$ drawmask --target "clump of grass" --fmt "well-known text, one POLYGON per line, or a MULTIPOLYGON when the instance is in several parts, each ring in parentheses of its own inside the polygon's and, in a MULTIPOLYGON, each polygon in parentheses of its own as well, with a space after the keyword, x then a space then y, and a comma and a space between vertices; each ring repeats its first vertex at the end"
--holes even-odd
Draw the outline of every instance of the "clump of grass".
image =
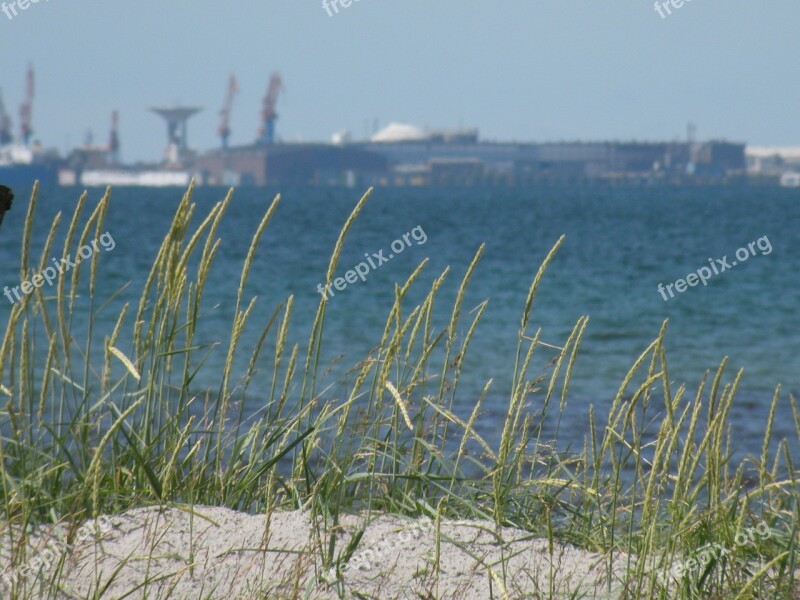
MULTIPOLYGON (((190 188, 181 200, 135 304, 123 306, 109 331, 95 325, 95 310, 106 301, 98 255, 60 279, 51 298, 41 288, 12 307, 0 347, 0 456, 3 535, 15 565, 25 562, 30 525, 85 519, 150 504, 215 505, 251 512, 304 508, 319 518, 319 545, 324 572, 341 582, 343 565, 357 549, 359 534, 343 545, 338 536, 340 516, 352 512, 387 512, 433 518, 466 517, 524 529, 548 539, 565 541, 606 554, 609 575, 622 560, 627 574, 619 584, 626 598, 714 598, 797 597, 798 486, 787 440, 773 441, 772 423, 783 394, 776 388, 760 456, 733 463, 729 415, 742 372, 728 380, 726 360, 694 389, 673 386, 664 346, 667 323, 631 367, 606 416, 592 413, 583 450, 567 454, 556 451, 544 438, 545 416, 567 411, 569 382, 589 318, 581 317, 561 347, 544 344, 532 318, 536 293, 548 265, 565 238, 558 239, 534 278, 522 310, 512 388, 497 447, 493 447, 474 429, 493 381, 489 380, 466 421, 453 410, 465 358, 488 303, 464 308, 465 291, 480 269, 482 245, 462 278, 445 328, 436 328, 437 298, 449 268, 436 277, 421 302, 411 307, 407 298, 427 261, 396 287, 382 335, 373 352, 358 364, 339 401, 324 401, 319 376, 327 304, 321 299, 306 348, 286 347, 294 298, 277 301, 267 323, 252 322, 254 301, 244 297, 249 270, 281 198, 275 198, 257 228, 241 270, 223 368, 215 391, 192 394, 191 383, 210 351, 197 337, 208 277, 221 243, 215 234, 230 204, 232 192, 198 219, 190 188), (272 365, 264 410, 245 420, 233 394, 245 394, 257 369, 272 365), (674 579, 667 570, 709 543, 731 549, 726 557, 674 579), (758 545, 737 546, 736 535, 763 520, 772 535, 758 545), (546 373, 531 373, 535 353, 556 351, 546 373), (255 348, 243 348, 240 338, 247 327, 261 329, 255 348), (238 356, 248 365, 237 391, 231 385, 238 356), (89 314, 87 332, 74 331, 73 314, 89 314)), ((86 217, 86 195, 81 197, 67 227, 63 256, 103 230, 111 190, 86 217)), ((30 278, 30 243, 39 191, 33 188, 21 255, 21 279, 30 278)), ((344 224, 331 256, 325 283, 332 279, 350 227, 371 194, 367 192, 344 224)), ((52 222, 38 265, 50 259, 61 213, 52 222)), ((490 575, 498 590, 511 589, 504 570, 495 566, 490 575)), ((800 421, 794 397, 789 397, 799 438, 800 421)), ((12 590, 13 597, 31 597, 24 587, 12 590)))

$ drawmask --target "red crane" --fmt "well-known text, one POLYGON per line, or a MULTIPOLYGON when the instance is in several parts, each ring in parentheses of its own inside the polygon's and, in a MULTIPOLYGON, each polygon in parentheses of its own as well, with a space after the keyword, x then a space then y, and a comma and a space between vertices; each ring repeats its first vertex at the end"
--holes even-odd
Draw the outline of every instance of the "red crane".
POLYGON ((26 77, 25 100, 20 109, 20 138, 22 143, 27 146, 29 144, 30 138, 33 132, 31 125, 34 93, 34 74, 33 67, 29 65, 26 77))
POLYGON ((281 74, 276 72, 271 75, 267 93, 263 100, 262 119, 262 125, 258 133, 261 143, 268 144, 272 144, 274 141, 275 121, 278 115, 275 110, 280 92, 283 90, 283 83, 281 74))
POLYGON ((239 90, 236 79, 234 74, 231 74, 229 81, 228 90, 223 107, 220 111, 221 120, 218 130, 218 135, 220 136, 223 148, 228 148, 228 139, 230 135, 230 119, 234 98, 239 90))

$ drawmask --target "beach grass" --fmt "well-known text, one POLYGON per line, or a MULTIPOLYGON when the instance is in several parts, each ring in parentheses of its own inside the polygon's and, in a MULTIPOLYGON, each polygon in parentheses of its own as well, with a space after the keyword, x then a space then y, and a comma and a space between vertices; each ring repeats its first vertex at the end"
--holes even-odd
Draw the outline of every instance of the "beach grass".
MULTIPOLYGON (((213 347, 198 340, 207 282, 221 243, 216 232, 231 203, 232 191, 205 215, 198 215, 190 187, 177 208, 136 302, 122 307, 111 328, 95 323, 95 314, 117 291, 104 287, 102 257, 97 253, 49 288, 38 288, 10 308, 0 344, 0 509, 3 523, 1 543, 14 569, 31 559, 27 538, 38 525, 71 524, 144 506, 218 506, 253 513, 303 509, 317 522, 321 569, 316 584, 341 591, 348 561, 358 550, 359 536, 340 540, 338 524, 343 515, 388 513, 434 520, 469 519, 525 530, 538 537, 603 553, 607 566, 617 596, 628 598, 798 598, 798 483, 788 440, 774 439, 772 427, 778 406, 790 405, 800 442, 800 418, 795 399, 776 386, 760 454, 736 461, 729 417, 742 373, 732 372, 723 358, 719 368, 694 384, 676 384, 665 353, 667 322, 634 361, 606 414, 591 412, 583 448, 565 452, 554 445, 544 426, 569 411, 569 381, 590 318, 582 316, 558 349, 543 343, 534 308, 537 289, 564 238, 557 239, 532 281, 519 323, 510 395, 494 446, 477 432, 493 382, 488 381, 466 420, 455 409, 463 366, 487 305, 463 306, 467 288, 480 274, 481 246, 460 281, 452 307, 437 301, 444 281, 455 276, 447 269, 436 276, 420 303, 408 302, 428 261, 396 285, 382 335, 340 388, 344 393, 332 402, 321 380, 327 302, 321 298, 313 323, 292 323, 293 299, 247 298, 247 277, 281 199, 277 196, 262 217, 240 270, 229 337, 213 347), (192 381, 211 351, 225 353, 215 389, 193 393, 192 381), (254 417, 244 418, 242 401, 255 372, 271 371, 269 388, 258 390, 264 406, 254 417), (310 331, 306 347, 287 343, 289 326, 310 331), (533 372, 534 357, 543 352, 554 356, 545 372, 533 372), (258 323, 252 316, 255 303, 268 303, 271 319, 258 323), (259 331, 255 347, 243 347, 243 331, 259 331), (79 331, 72 324, 78 312, 89 327, 79 331)), ((20 281, 28 280, 53 257, 66 256, 104 231, 111 190, 92 209, 81 195, 73 214, 55 217, 39 258, 30 255, 39 191, 34 187, 27 215, 20 261, 20 281), (56 249, 54 241, 65 226, 65 243, 56 249)), ((50 577, 51 596, 21 577, 4 590, 2 598, 58 597, 58 572, 50 577)), ((332 251, 325 283, 332 281, 349 230, 371 195, 368 191, 355 206, 332 251)), ((500 599, 521 586, 496 566, 491 573, 500 599)), ((313 597, 300 585, 288 597, 313 597)))

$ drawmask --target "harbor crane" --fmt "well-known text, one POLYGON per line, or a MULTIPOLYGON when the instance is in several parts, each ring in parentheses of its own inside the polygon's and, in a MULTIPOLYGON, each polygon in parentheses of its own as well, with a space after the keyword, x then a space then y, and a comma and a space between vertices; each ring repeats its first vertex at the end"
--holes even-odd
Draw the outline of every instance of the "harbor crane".
POLYGON ((11 133, 12 126, 11 119, 6 110, 2 96, 2 92, 0 92, 0 146, 7 145, 13 141, 13 137, 11 133))
POLYGON ((220 124, 218 130, 218 134, 220 137, 223 150, 228 148, 228 141, 230 134, 230 118, 234 99, 239 90, 236 79, 234 74, 230 74, 230 78, 227 93, 223 107, 220 111, 220 124))
POLYGON ((20 108, 20 141, 25 146, 29 145, 30 140, 33 130, 31 126, 34 94, 34 74, 33 67, 29 66, 26 76, 25 99, 20 108))
POLYGON ((260 143, 265 144, 274 144, 275 122, 278 116, 275 109, 279 95, 283 88, 282 76, 278 72, 274 72, 270 77, 268 89, 263 101, 263 108, 261 113, 262 119, 262 125, 258 133, 260 143))
POLYGON ((111 126, 108 147, 108 160, 111 165, 117 165, 119 161, 120 140, 118 131, 119 119, 118 111, 114 110, 111 116, 111 126))

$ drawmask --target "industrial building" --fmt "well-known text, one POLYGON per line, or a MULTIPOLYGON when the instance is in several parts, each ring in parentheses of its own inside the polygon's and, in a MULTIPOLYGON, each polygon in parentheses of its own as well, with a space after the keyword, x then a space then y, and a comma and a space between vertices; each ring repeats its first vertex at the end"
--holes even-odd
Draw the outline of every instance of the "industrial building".
POLYGON ((350 186, 371 185, 388 172, 388 162, 385 156, 349 145, 344 147, 327 144, 299 143, 282 144, 258 144, 215 150, 199 156, 194 163, 194 168, 205 184, 212 185, 260 186, 271 185, 345 185, 350 186))
MULTIPOLYGON (((661 180, 667 182, 719 182, 745 173, 744 144, 717 141, 694 143, 692 130, 686 142, 592 142, 512 143, 480 141, 478 129, 428 130, 405 124, 391 123, 364 141, 353 141, 347 131, 336 135, 331 143, 284 143, 276 136, 277 104, 284 83, 279 73, 272 73, 261 111, 262 122, 255 143, 241 146, 229 146, 230 118, 238 86, 235 76, 231 75, 218 129, 220 148, 181 162, 181 166, 190 167, 198 180, 209 185, 244 185, 451 186, 517 186, 545 182, 605 180, 661 180)), ((188 156, 188 148, 180 150, 188 156)))
POLYGON ((480 142, 476 130, 426 133, 410 126, 393 124, 374 135, 370 141, 351 145, 363 150, 384 156, 390 169, 380 183, 391 185, 521 185, 551 181, 617 180, 712 181, 742 176, 745 171, 744 144, 721 141, 702 142, 579 142, 521 143, 480 142))
POLYGON ((365 186, 517 186, 548 182, 610 181, 723 182, 745 174, 744 144, 721 141, 701 142, 591 142, 509 143, 480 141, 477 130, 427 131, 409 125, 391 124, 365 141, 351 141, 348 135, 339 135, 332 144, 288 143, 276 142, 224 148, 203 154, 196 159, 194 166, 204 182, 213 185, 278 185, 293 184, 365 186))
MULTIPOLYGON (((585 182, 639 182, 672 184, 723 183, 742 179, 746 173, 745 144, 722 141, 695 142, 691 124, 685 142, 558 142, 528 143, 481 141, 478 129, 430 130, 393 122, 363 141, 353 140, 347 131, 335 135, 330 143, 286 143, 276 134, 277 104, 284 84, 280 73, 271 73, 262 105, 261 121, 252 144, 230 145, 230 119, 239 87, 235 76, 231 74, 221 110, 218 131, 220 147, 200 154, 190 147, 187 122, 202 109, 194 106, 160 106, 149 109, 164 120, 166 127, 166 145, 162 161, 151 164, 121 165, 120 158, 119 114, 113 112, 108 144, 95 145, 89 140, 63 160, 43 150, 32 138, 33 69, 27 73, 25 101, 20 109, 20 132, 17 144, 12 141, 11 122, 0 97, 0 175, 7 180, 32 179, 54 181, 56 171, 61 185, 185 186, 193 180, 200 185, 241 186, 315 185, 320 186, 524 186, 544 183, 585 182)), ((751 174, 778 173, 788 161, 764 153, 751 159, 751 174)))

